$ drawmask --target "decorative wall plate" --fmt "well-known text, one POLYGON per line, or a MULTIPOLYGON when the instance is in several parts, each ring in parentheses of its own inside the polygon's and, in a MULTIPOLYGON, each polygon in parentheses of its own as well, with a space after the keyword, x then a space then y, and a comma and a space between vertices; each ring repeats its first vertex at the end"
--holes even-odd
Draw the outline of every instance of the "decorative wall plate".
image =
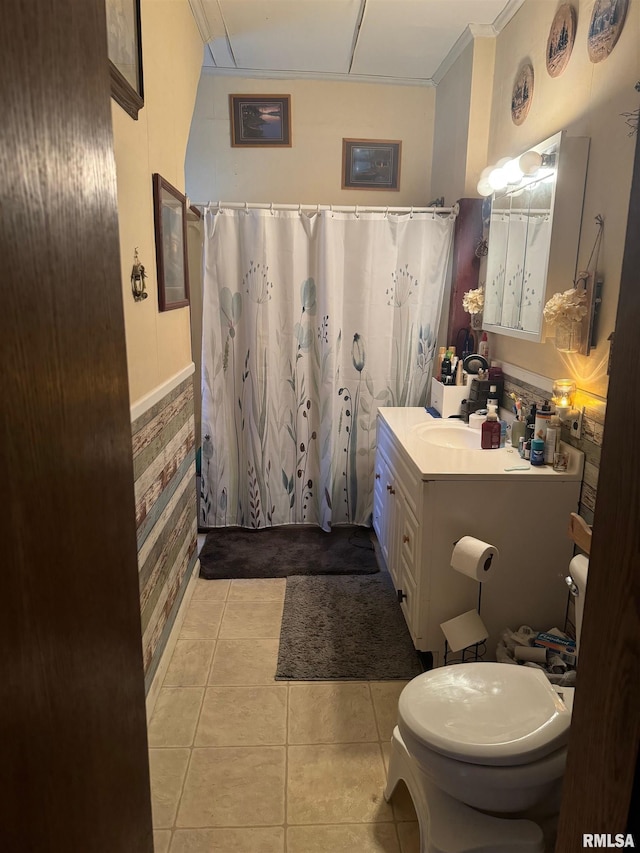
POLYGON ((629 0, 595 0, 588 36, 588 54, 592 63, 597 63, 607 58, 616 44, 624 26, 629 0))
POLYGON ((547 41, 546 58, 547 71, 551 77, 557 77, 562 74, 568 63, 575 41, 577 17, 576 10, 570 3, 562 5, 557 11, 552 23, 547 41))
POLYGON ((511 107, 511 113, 514 124, 521 125, 525 120, 529 111, 533 97, 534 85, 534 75, 533 66, 529 63, 525 63, 519 70, 515 80, 512 94, 511 107))

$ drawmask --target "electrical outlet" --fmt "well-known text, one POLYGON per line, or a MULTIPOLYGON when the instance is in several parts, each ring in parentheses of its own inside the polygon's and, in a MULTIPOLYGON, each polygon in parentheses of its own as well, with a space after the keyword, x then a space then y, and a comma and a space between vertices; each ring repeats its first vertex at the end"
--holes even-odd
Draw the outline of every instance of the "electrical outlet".
POLYGON ((570 415, 570 436, 579 440, 581 437, 584 408, 572 411, 570 415))

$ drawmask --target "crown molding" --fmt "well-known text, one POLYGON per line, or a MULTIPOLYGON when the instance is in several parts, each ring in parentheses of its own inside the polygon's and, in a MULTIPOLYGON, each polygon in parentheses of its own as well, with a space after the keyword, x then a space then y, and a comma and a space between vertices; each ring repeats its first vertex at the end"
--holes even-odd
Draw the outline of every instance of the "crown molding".
POLYGON ((199 32, 204 44, 208 43, 210 36, 208 25, 208 20, 203 5, 202 0, 189 0, 189 4, 199 32))
POLYGON ((524 3, 526 0, 510 0, 493 23, 493 27, 496 35, 500 33, 505 26, 509 23, 524 3))
POLYGON ((435 86, 439 84, 467 47, 473 42, 474 38, 471 31, 470 26, 467 26, 438 67, 432 78, 435 86))
POLYGON ((344 82, 357 82, 381 85, 429 87, 436 85, 432 78, 395 78, 383 76, 309 71, 285 71, 261 70, 242 68, 230 68, 202 66, 202 74, 213 76, 226 76, 250 78, 279 80, 284 79, 305 79, 344 82))
POLYGON ((510 21, 521 7, 526 0, 510 0, 492 24, 469 24, 455 43, 434 74, 432 80, 434 85, 438 85, 467 47, 476 38, 495 38, 510 21))

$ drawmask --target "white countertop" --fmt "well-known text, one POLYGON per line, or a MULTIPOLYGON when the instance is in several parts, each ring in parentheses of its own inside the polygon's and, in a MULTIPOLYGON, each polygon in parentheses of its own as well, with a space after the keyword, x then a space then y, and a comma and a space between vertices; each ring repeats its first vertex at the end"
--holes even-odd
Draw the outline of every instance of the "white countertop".
POLYGON ((397 438, 406 457, 417 468, 422 480, 471 478, 476 479, 539 478, 569 481, 581 480, 584 463, 584 453, 565 443, 561 444, 562 450, 568 454, 569 460, 568 470, 564 472, 554 471, 551 465, 534 466, 520 457, 516 450, 509 447, 495 450, 481 450, 480 445, 481 431, 472 429, 461 421, 434 418, 421 407, 383 407, 378 410, 379 416, 397 438), (473 442, 477 436, 477 448, 461 449, 436 444, 428 440, 429 429, 438 427, 448 429, 465 430, 465 437, 471 432, 473 442))

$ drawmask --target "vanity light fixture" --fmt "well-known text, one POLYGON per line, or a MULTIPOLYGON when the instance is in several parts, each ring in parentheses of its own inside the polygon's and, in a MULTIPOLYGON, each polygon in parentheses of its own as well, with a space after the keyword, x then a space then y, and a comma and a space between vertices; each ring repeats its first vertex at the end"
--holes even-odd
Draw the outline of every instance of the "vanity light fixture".
POLYGON ((504 158, 500 160, 493 166, 488 166, 482 171, 477 186, 478 194, 485 197, 492 195, 496 191, 503 190, 509 187, 516 189, 524 180, 538 176, 542 178, 552 174, 555 168, 556 160, 556 153, 545 154, 530 150, 515 158, 504 158), (546 170, 546 174, 537 174, 542 170, 546 170))
POLYGON ((570 379, 556 379, 553 384, 553 395, 552 399, 556 407, 556 414, 562 419, 566 418, 570 411, 573 410, 576 391, 576 383, 570 379))

